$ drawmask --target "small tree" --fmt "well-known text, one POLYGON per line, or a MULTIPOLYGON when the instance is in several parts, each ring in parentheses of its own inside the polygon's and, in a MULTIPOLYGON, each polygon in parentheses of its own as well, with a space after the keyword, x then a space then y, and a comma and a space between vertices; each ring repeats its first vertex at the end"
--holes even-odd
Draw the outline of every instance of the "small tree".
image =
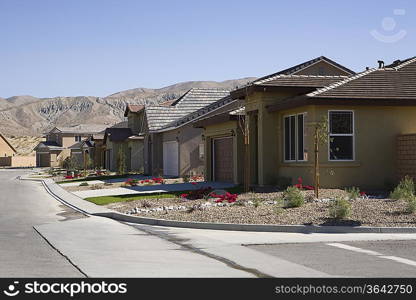
POLYGON ((314 133, 314 147, 315 151, 314 174, 314 186, 315 198, 319 198, 320 177, 319 166, 319 147, 320 145, 324 145, 330 142, 329 136, 328 123, 328 119, 325 115, 322 119, 315 124, 314 133))
POLYGON ((122 175, 126 173, 126 156, 124 152, 124 148, 122 147, 120 147, 118 152, 117 161, 117 166, 118 174, 122 175))

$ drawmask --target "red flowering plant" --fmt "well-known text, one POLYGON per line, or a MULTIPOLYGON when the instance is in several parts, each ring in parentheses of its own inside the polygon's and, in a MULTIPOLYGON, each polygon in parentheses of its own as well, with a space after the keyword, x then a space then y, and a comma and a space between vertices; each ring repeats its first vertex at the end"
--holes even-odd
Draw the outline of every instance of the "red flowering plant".
POLYGON ((67 179, 74 179, 74 177, 69 175, 68 175, 63 178, 67 179))
POLYGON ((218 198, 218 199, 214 201, 217 203, 221 203, 225 201, 226 201, 229 203, 233 203, 237 201, 238 195, 239 194, 232 194, 228 192, 226 192, 226 193, 222 195, 218 195, 214 193, 211 193, 210 196, 214 198, 218 198))
POLYGON ((299 189, 310 190, 314 190, 314 187, 309 185, 303 185, 303 180, 300 176, 298 179, 298 183, 293 186, 299 189))
POLYGON ((161 177, 153 177, 152 180, 154 183, 159 184, 164 184, 164 179, 161 177))
POLYGON ((192 190, 187 193, 184 193, 180 195, 180 197, 189 200, 194 200, 207 198, 211 194, 212 190, 212 188, 210 187, 204 187, 196 190, 192 190))
POLYGON ((128 178, 125 182, 126 185, 135 186, 137 186, 139 182, 137 179, 134 179, 128 178))
POLYGON ((195 182, 199 182, 204 180, 204 177, 201 175, 195 175, 190 178, 191 180, 191 181, 195 182))

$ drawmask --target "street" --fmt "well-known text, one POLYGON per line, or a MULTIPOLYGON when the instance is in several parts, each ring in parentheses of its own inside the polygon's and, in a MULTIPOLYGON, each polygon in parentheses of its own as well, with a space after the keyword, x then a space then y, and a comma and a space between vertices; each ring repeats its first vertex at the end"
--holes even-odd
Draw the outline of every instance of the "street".
POLYGON ((0 170, 0 277, 223 277, 416 277, 416 234, 313 234, 291 233, 247 232, 178 228, 121 223, 104 217, 85 216, 68 208, 49 195, 40 182, 20 181, 16 177, 29 172, 22 170, 0 170))

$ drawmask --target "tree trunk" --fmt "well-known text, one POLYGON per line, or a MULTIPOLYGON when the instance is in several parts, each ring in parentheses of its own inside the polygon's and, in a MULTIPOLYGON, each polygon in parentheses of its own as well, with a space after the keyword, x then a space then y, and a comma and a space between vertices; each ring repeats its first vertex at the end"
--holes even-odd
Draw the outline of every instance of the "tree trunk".
POLYGON ((314 141, 315 155, 315 160, 314 164, 315 170, 315 182, 314 187, 315 197, 318 198, 319 198, 319 181, 320 177, 319 170, 319 145, 318 136, 316 132, 315 133, 314 141))

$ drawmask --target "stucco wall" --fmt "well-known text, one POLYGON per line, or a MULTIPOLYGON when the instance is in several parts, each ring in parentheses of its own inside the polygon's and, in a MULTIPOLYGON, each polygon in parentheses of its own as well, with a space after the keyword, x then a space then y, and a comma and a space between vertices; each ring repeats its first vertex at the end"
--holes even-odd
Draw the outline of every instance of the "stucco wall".
POLYGON ((15 155, 15 153, 11 147, 4 141, 2 137, 0 137, 0 157, 4 157, 11 156, 15 155))
POLYGON ((129 141, 127 147, 131 149, 131 159, 130 163, 131 163, 130 167, 131 171, 142 172, 143 172, 144 168, 144 145, 142 140, 131 140, 133 141, 129 141))

